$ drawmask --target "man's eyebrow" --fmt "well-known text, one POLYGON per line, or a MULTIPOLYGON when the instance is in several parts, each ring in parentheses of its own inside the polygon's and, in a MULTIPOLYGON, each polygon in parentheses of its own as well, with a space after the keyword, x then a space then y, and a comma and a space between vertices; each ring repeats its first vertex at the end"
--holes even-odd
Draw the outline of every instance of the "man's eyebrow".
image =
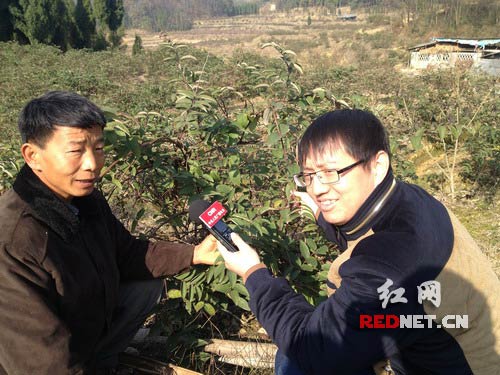
MULTIPOLYGON (((320 163, 314 162, 314 166, 318 168, 327 168, 327 166, 332 164, 336 164, 336 161, 321 161, 320 163)), ((306 166, 304 166, 304 169, 308 167, 306 166)))
MULTIPOLYGON (((80 145, 86 143, 86 139, 81 138, 83 139, 71 140, 67 143, 70 145, 80 145)), ((104 143, 105 141, 104 137, 100 137, 95 140, 95 143, 104 143)))

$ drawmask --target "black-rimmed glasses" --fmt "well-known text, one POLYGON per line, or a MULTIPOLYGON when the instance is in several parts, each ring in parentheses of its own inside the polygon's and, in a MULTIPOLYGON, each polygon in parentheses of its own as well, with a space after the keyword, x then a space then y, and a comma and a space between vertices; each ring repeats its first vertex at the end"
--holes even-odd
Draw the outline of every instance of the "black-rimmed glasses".
POLYGON ((315 175, 317 177, 319 182, 323 184, 332 184, 337 183, 340 179, 340 175, 345 172, 366 161, 364 160, 360 160, 344 168, 340 169, 326 169, 314 172, 308 173, 301 173, 293 175, 295 184, 299 187, 306 187, 310 186, 315 175))

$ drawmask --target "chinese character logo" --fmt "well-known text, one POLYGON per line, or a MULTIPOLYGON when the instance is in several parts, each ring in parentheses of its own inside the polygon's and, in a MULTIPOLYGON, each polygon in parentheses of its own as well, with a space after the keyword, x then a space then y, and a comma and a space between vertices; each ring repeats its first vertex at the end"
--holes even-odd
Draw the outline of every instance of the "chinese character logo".
POLYGON ((390 291, 389 287, 393 285, 393 281, 387 278, 385 283, 376 290, 379 294, 379 299, 383 301, 382 303, 382 307, 384 310, 389 302, 394 303, 406 303, 409 301, 403 296, 405 292, 405 289, 401 287, 397 289, 390 291))
POLYGON ((431 302, 435 307, 439 307, 441 302, 441 287, 439 282, 434 280, 424 282, 417 287, 418 291, 418 301, 421 305, 423 300, 427 300, 431 302))

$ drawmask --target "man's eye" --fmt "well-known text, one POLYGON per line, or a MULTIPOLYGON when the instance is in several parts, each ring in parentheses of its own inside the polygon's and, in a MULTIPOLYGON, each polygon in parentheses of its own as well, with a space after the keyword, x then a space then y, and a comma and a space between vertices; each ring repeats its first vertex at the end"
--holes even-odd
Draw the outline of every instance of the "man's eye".
POLYGON ((82 151, 78 149, 79 150, 69 150, 68 153, 79 153, 82 151))
POLYGON ((327 177, 334 176, 338 173, 337 172, 335 169, 328 169, 330 170, 325 170, 323 171, 323 175, 327 177))

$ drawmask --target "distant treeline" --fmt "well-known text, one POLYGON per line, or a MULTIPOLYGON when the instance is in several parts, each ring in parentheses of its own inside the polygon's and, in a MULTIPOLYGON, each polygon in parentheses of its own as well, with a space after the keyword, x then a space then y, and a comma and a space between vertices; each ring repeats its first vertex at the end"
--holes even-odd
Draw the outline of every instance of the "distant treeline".
POLYGON ((294 8, 325 7, 330 9, 333 15, 337 7, 350 6, 353 12, 363 8, 373 15, 383 15, 396 12, 401 13, 401 20, 412 26, 415 31, 437 26, 441 29, 459 31, 461 27, 466 26, 478 27, 485 26, 494 26, 499 24, 500 10, 500 0, 482 0, 273 0, 187 0, 183 1, 173 0, 125 0, 125 27, 130 28, 141 28, 154 31, 171 30, 186 30, 192 27, 194 19, 211 17, 232 16, 251 14, 256 14, 263 5, 274 3, 278 11, 288 11, 294 8))
POLYGON ((106 48, 110 44, 116 47, 120 42, 120 36, 118 30, 122 23, 124 15, 123 0, 1 0, 0 5, 0 41, 15 40, 23 44, 32 43, 39 43, 55 45, 59 47, 64 51, 70 48, 89 48, 97 50, 106 48))
POLYGON ((412 32, 423 32, 431 28, 435 31, 451 31, 458 32, 469 27, 484 27, 486 31, 498 27, 500 16, 500 0, 480 0, 277 0, 273 1, 253 0, 68 0, 0 0, 0 41, 16 40, 21 43, 40 43, 56 45, 62 49, 77 48, 104 49, 109 45, 116 46, 120 44, 120 26, 124 23, 126 28, 140 28, 153 31, 184 30, 192 28, 194 19, 214 17, 256 14, 263 5, 273 3, 278 10, 287 11, 293 8, 324 7, 333 10, 340 6, 351 6, 353 13, 361 6, 375 17, 400 12, 402 21, 411 27, 412 32))
POLYGON ((191 28, 194 19, 202 18, 253 14, 257 13, 263 1, 203 0, 188 0, 184 1, 172 0, 125 0, 125 7, 126 11, 125 20, 125 26, 128 28, 141 28, 153 31, 172 30, 186 30, 191 28))
POLYGON ((450 29, 456 29, 465 26, 481 27, 482 26, 498 26, 500 19, 500 0, 277 0, 273 1, 279 10, 287 10, 298 7, 306 8, 316 6, 322 6, 332 9, 342 6, 350 6, 354 12, 358 8, 363 8, 367 10, 372 14, 381 14, 392 13, 396 11, 400 11, 403 19, 407 24, 411 24, 417 27, 439 26, 450 29))
POLYGON ((434 30, 439 30, 460 31, 471 27, 475 28, 488 27, 494 31, 496 35, 490 35, 493 37, 498 37, 498 27, 500 19, 500 0, 387 0, 355 0, 359 2, 369 3, 374 13, 379 13, 390 12, 399 9, 405 23, 411 26, 417 31, 423 31, 430 28, 434 30))

